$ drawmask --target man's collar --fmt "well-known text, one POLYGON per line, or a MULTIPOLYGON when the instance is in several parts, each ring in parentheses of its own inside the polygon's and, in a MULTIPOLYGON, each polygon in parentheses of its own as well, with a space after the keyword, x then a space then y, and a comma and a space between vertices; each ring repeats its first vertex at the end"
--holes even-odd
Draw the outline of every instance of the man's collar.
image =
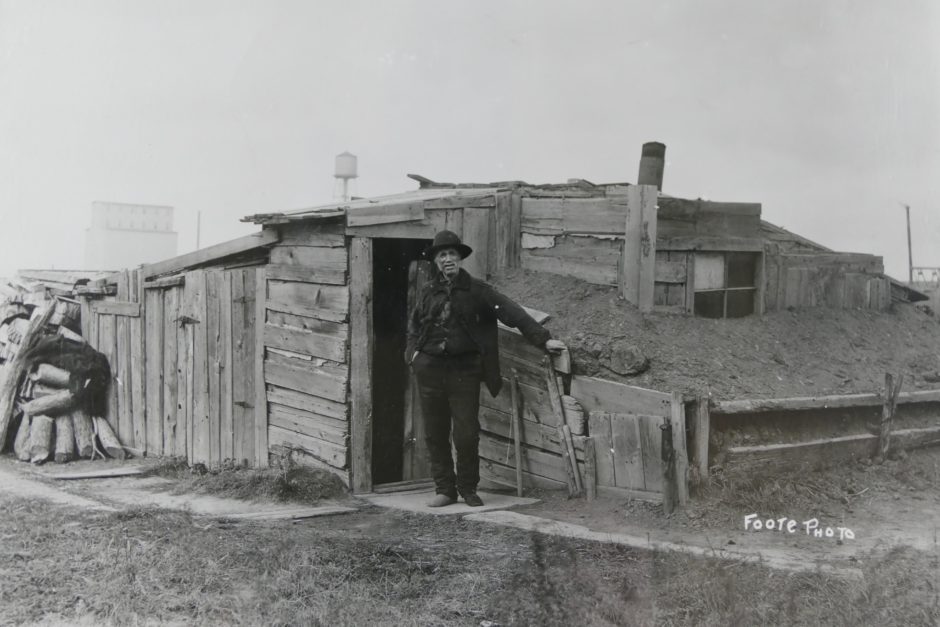
MULTIPOLYGON (((452 283, 454 288, 468 290, 471 284, 470 275, 465 270, 461 268, 452 283)), ((438 284, 445 285, 448 283, 441 272, 438 270, 437 277, 438 284)))

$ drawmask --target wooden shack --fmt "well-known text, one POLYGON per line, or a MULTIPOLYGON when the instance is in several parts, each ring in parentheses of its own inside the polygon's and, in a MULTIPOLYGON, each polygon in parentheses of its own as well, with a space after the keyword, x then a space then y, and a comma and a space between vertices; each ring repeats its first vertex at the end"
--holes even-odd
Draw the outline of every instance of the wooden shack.
MULTIPOLYGON (((517 267, 572 276, 612 287, 645 312, 670 311, 713 317, 733 317, 798 306, 886 308, 891 292, 878 257, 837 253, 762 221, 760 204, 712 202, 663 196, 653 185, 597 185, 577 179, 561 185, 529 185, 519 182, 459 185, 441 184, 416 176, 421 188, 406 193, 244 218, 262 228, 256 234, 114 275, 105 283, 83 287, 83 332, 110 359, 115 373, 110 416, 122 441, 140 454, 185 457, 191 464, 263 466, 285 457, 333 471, 356 492, 428 477, 421 416, 410 375, 402 360, 407 314, 415 293, 430 271, 420 255, 440 229, 452 230, 476 251, 464 264, 472 275, 483 278, 517 267)), ((544 364, 545 356, 509 329, 500 332, 505 390, 496 400, 481 391, 482 475, 491 484, 513 486, 516 462, 509 379, 513 371, 519 383, 523 474, 526 485, 563 489, 570 480, 565 455, 585 474, 594 467, 598 483, 648 496, 658 494, 661 482, 659 427, 671 422, 681 463, 686 463, 684 408, 676 395, 572 376, 564 359, 544 364), (598 455, 588 433, 574 433, 569 451, 559 437, 559 410, 548 392, 560 380, 559 392, 580 401, 605 444, 598 455)))

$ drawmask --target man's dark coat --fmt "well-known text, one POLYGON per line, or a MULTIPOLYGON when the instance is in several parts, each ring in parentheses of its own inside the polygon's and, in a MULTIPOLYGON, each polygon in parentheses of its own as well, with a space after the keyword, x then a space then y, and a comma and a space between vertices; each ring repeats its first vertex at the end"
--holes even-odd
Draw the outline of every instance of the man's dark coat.
MULTIPOLYGON (((497 396, 502 385, 499 363, 497 321, 519 330, 531 344, 541 347, 551 338, 550 333, 534 320, 523 308, 482 281, 471 276, 465 270, 460 269, 451 291, 451 311, 459 324, 463 325, 481 352, 483 368, 483 380, 493 397, 497 396)), ((409 319, 405 357, 409 364, 415 353, 423 347, 426 336, 434 317, 433 304, 447 288, 439 275, 423 286, 412 315, 409 319)))

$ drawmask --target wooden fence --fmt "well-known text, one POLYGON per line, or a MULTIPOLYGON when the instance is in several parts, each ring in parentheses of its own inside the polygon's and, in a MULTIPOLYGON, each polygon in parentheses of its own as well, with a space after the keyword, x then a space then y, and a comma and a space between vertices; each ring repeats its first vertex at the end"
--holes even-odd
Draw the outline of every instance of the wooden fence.
POLYGON ((216 468, 227 464, 261 466, 267 463, 267 423, 256 421, 255 380, 257 367, 256 296, 259 268, 194 270, 171 278, 144 282, 141 270, 122 272, 118 277, 116 300, 84 300, 83 331, 90 344, 108 357, 112 368, 108 418, 122 443, 137 455, 185 457, 190 464, 200 463, 216 468))
MULTIPOLYGON (((818 469, 877 454, 880 434, 871 430, 883 420, 884 395, 877 393, 772 399, 742 399, 708 402, 705 398, 694 403, 692 462, 697 476, 706 477, 711 466, 718 465, 727 470, 775 472, 796 469, 818 469)), ((940 389, 900 393, 888 430, 892 449, 899 450, 940 444, 940 389)))

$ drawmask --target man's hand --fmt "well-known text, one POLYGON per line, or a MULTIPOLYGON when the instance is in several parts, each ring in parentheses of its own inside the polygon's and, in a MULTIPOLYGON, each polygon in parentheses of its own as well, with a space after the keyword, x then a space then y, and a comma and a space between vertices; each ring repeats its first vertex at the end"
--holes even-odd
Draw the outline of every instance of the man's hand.
POLYGON ((547 352, 554 353, 559 353, 566 349, 566 345, 562 342, 554 339, 549 339, 545 344, 545 348, 547 352))

